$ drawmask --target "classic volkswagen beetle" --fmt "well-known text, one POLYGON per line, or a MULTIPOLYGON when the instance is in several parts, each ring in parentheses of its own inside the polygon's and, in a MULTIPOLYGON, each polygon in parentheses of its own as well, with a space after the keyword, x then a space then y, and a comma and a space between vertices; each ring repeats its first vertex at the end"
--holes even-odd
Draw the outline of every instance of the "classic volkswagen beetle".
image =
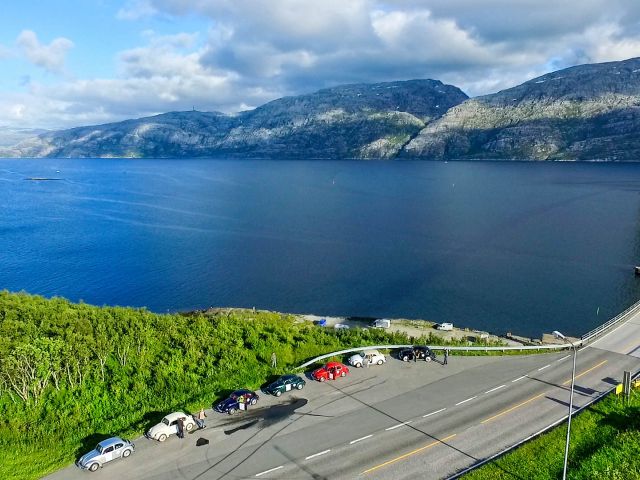
POLYGON ((135 449, 135 445, 131 442, 117 437, 113 437, 98 443, 95 449, 85 454, 78 460, 76 464, 79 468, 93 472, 97 471, 101 467, 106 463, 121 457, 126 458, 131 455, 135 449))
POLYGON ((183 418, 184 426, 184 430, 191 431, 196 425, 193 417, 182 412, 174 412, 164 417, 161 422, 149 429, 145 436, 150 439, 156 440, 163 443, 169 435, 177 434, 178 425, 177 424, 179 418, 183 418))
POLYGON ((412 360, 422 359, 428 362, 435 359, 436 357, 435 353, 427 346, 413 346, 415 347, 401 349, 398 354, 398 358, 406 362, 412 360))
POLYGON ((348 367, 338 362, 329 362, 325 365, 317 369, 312 372, 312 377, 316 380, 323 382, 328 379, 333 380, 339 377, 343 377, 347 375, 349 371, 348 367))
POLYGON ((291 374, 282 376, 272 383, 265 387, 264 391, 269 394, 279 396, 283 393, 291 390, 295 388, 299 390, 303 389, 306 383, 302 378, 296 375, 291 374))
POLYGON ((365 350, 354 355, 349 358, 349 364, 358 368, 362 367, 363 365, 367 366, 373 364, 381 365, 386 362, 386 357, 377 350, 365 350))
POLYGON ((223 400, 214 406, 215 411, 232 415, 239 410, 246 410, 248 405, 255 405, 260 397, 255 392, 244 389, 233 391, 229 396, 229 397, 223 400))

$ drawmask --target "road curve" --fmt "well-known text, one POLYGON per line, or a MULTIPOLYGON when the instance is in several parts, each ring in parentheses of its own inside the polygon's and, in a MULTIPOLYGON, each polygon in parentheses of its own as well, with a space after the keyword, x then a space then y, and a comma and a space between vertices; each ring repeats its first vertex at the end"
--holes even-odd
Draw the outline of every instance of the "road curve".
MULTIPOLYGON (((564 417, 567 413, 571 370, 571 355, 566 352, 510 357, 451 357, 448 365, 432 362, 405 363, 391 358, 386 365, 352 370, 352 375, 332 382, 320 383, 309 381, 303 391, 277 398, 263 396, 256 409, 233 417, 210 413, 207 429, 188 435, 184 440, 173 438, 162 444, 144 439, 136 440, 136 453, 128 459, 112 462, 90 477, 97 479, 243 479, 247 478, 288 479, 365 479, 445 478, 530 436, 564 417), (198 447, 195 441, 205 437, 210 444, 198 447)), ((575 404, 581 406, 600 396, 621 380, 624 370, 640 370, 640 314, 636 314, 607 335, 578 352, 575 404)), ((47 477, 53 480, 83 478, 88 474, 71 466, 47 477)))

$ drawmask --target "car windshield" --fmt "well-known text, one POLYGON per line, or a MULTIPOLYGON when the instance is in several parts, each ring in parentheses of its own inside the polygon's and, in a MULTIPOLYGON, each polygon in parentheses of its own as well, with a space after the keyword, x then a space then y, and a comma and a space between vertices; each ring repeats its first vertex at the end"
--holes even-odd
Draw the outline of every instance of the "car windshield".
POLYGON ((98 453, 102 454, 103 452, 102 446, 99 444, 98 444, 95 449, 98 453))
POLYGON ((162 419, 162 423, 166 425, 169 425, 169 422, 167 418, 166 417, 162 419))

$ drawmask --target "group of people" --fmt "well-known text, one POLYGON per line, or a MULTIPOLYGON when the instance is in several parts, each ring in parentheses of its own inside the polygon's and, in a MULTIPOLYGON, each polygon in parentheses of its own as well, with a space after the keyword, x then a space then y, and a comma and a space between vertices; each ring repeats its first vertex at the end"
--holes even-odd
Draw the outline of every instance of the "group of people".
MULTIPOLYGON (((201 408, 198 414, 193 414, 192 417, 199 429, 205 428, 204 420, 207 416, 203 408, 201 408)), ((184 440, 185 430, 185 425, 186 417, 182 417, 177 420, 177 437, 184 440)))

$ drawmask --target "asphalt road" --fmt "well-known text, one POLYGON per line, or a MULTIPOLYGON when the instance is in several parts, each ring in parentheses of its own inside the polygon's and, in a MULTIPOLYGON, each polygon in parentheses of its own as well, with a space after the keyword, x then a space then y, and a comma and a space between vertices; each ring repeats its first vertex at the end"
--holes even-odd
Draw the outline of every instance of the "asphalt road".
MULTIPOLYGON (((325 383, 308 381, 306 389, 277 398, 263 395, 255 409, 232 416, 210 413, 206 429, 190 434, 183 440, 172 437, 162 444, 143 438, 136 440, 136 452, 128 459, 111 462, 93 475, 71 466, 46 478, 71 480, 89 475, 96 479, 237 479, 241 478, 322 479, 368 478, 372 479, 445 478, 539 431, 567 415, 572 361, 567 351, 549 354, 509 357, 451 357, 447 366, 432 362, 405 363, 391 358, 386 365, 353 370, 348 377, 325 383), (207 446, 195 446, 198 438, 210 440, 207 446)), ((621 381, 623 370, 640 370, 640 315, 636 315, 616 330, 578 353, 575 405, 583 405, 621 381)))

